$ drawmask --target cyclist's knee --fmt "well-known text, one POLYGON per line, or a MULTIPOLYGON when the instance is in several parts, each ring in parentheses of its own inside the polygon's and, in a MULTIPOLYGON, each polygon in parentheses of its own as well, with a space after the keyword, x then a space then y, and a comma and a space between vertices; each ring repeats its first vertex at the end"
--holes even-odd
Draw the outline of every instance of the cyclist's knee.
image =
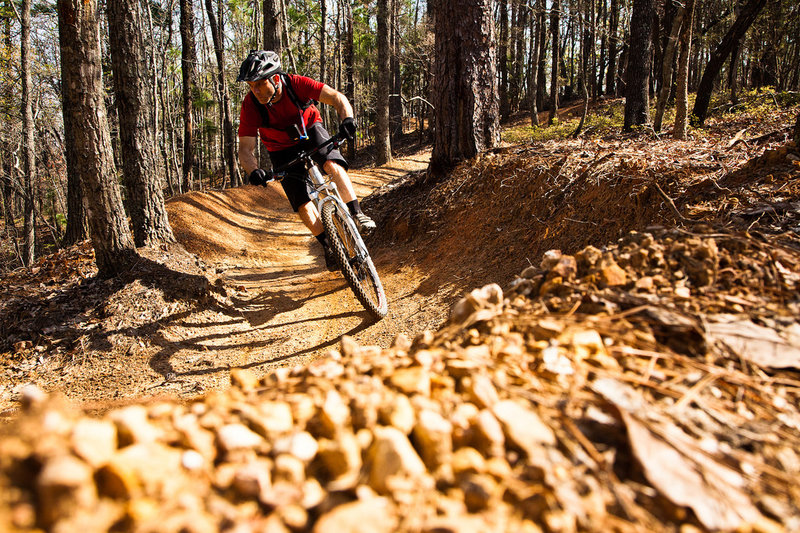
POLYGON ((338 162, 331 160, 326 160, 323 166, 324 170, 330 175, 335 176, 339 176, 348 177, 346 170, 338 162))

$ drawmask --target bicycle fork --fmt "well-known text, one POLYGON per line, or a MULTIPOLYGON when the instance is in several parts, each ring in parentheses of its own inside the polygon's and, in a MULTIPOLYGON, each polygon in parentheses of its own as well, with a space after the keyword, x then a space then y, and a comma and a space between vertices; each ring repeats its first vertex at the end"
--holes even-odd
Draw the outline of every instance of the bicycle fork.
POLYGON ((322 213, 322 208, 325 202, 333 202, 337 204, 340 211, 346 214, 345 222, 348 226, 352 237, 355 241, 355 245, 354 256, 348 259, 351 266, 357 272, 361 275, 361 266, 367 258, 366 246, 347 207, 339 197, 336 184, 331 180, 326 182, 318 166, 312 163, 308 169, 308 173, 313 185, 309 193, 316 206, 319 213, 322 213), (320 191, 326 192, 323 197, 318 196, 320 191))

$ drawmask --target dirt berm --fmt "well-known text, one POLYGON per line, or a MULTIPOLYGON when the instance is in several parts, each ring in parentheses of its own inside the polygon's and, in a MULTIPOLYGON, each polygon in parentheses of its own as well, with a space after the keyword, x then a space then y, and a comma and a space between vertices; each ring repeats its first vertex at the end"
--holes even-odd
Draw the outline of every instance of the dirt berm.
POLYGON ((366 207, 382 228, 369 242, 390 295, 391 316, 374 325, 335 275, 324 272, 319 254, 273 190, 240 190, 189 194, 170 203, 170 219, 183 246, 199 258, 155 249, 126 280, 48 283, 67 267, 90 274, 85 253, 73 250, 7 282, 2 313, 11 364, 21 377, 7 382, 10 419, 0 442, 0 529, 5 531, 344 532, 800 531, 800 431, 799 168, 794 145, 770 146, 747 160, 722 142, 704 147, 630 140, 619 142, 565 142, 503 148, 482 156, 439 180, 405 166, 356 172, 366 207), (54 317, 69 304, 71 323, 54 317), (22 287, 39 287, 25 303, 22 287), (60 391, 70 402, 41 391, 60 391))

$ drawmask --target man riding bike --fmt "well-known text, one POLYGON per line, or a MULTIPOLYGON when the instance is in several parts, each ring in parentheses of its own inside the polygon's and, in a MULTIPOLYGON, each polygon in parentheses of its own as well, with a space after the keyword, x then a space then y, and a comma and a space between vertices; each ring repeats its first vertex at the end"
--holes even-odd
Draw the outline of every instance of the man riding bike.
MULTIPOLYGON (((355 138, 356 126, 351 105, 344 95, 325 84, 304 76, 282 73, 279 56, 273 51, 252 50, 242 63, 237 81, 246 81, 250 88, 241 105, 239 130, 239 162, 248 175, 248 183, 262 186, 267 180, 267 173, 259 167, 255 152, 259 135, 269 154, 274 169, 292 161, 303 150, 317 146, 331 137, 321 123, 321 115, 313 101, 317 101, 333 106, 339 114, 339 133, 349 138, 355 138)), ((326 149, 315 154, 314 159, 334 181, 363 236, 375 229, 375 222, 362 212, 347 171, 349 165, 337 149, 326 149)), ((282 179, 281 184, 293 209, 323 247, 327 269, 332 270, 336 268, 318 212, 310 198, 304 181, 295 179, 282 179)), ((288 174, 305 175, 306 169, 299 165, 286 170, 288 174)))

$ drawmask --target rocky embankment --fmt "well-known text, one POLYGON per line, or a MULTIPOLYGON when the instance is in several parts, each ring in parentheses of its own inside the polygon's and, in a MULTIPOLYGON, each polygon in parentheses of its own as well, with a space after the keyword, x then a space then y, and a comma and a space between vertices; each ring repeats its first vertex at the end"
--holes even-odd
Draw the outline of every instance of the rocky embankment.
POLYGON ((400 336, 389 349, 359 345, 345 336, 337 349, 306 367, 282 368, 259 380, 245 370, 231 370, 231 389, 190 403, 166 401, 121 408, 90 418, 35 390, 25 391, 23 413, 0 440, 2 530, 182 532, 281 532, 678 531, 726 530, 771 532, 800 530, 800 417, 798 255, 796 249, 749 235, 657 230, 631 234, 604 250, 588 247, 573 256, 551 251, 504 290, 495 284, 474 291, 456 305, 446 326, 412 340, 400 336))

